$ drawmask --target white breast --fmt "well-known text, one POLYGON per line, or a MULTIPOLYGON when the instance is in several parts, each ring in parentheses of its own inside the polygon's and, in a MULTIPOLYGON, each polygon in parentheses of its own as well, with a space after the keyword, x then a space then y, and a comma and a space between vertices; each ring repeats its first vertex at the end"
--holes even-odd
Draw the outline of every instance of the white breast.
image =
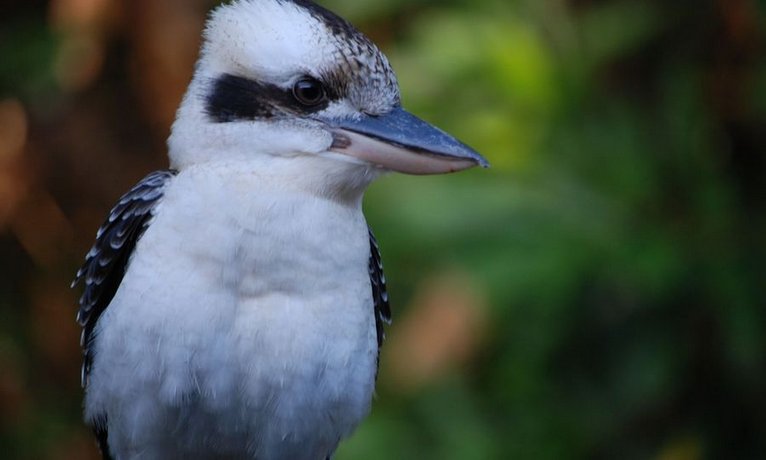
POLYGON ((206 457, 238 457, 320 459, 331 453, 339 440, 348 435, 368 411, 373 390, 377 350, 370 282, 367 270, 369 247, 367 228, 359 204, 350 205, 323 198, 280 181, 241 172, 226 166, 199 166, 182 172, 169 184, 153 222, 139 242, 121 286, 97 325, 94 363, 87 388, 86 416, 92 418, 107 414, 110 447, 128 458, 206 457))

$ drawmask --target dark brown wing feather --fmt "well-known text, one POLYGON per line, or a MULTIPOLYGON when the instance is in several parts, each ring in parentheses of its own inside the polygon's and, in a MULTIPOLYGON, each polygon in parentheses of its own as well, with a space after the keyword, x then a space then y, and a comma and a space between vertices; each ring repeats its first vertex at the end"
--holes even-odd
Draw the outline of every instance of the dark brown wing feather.
POLYGON ((391 313, 385 278, 383 271, 383 266, 377 241, 371 229, 368 228, 369 232, 370 242, 369 272, 371 283, 377 334, 378 346, 380 347, 385 337, 384 324, 391 324, 391 313))
MULTIPOLYGON (((86 256, 86 260, 77 273, 72 287, 84 280, 85 288, 79 302, 79 310, 76 318, 82 328, 81 345, 83 349, 82 382, 84 388, 87 384, 87 379, 94 357, 91 345, 94 337, 94 328, 100 316, 111 302, 124 276, 130 257, 137 242, 150 223, 155 207, 161 198, 166 184, 177 173, 171 169, 150 173, 121 198, 97 233, 96 241, 86 256)), ((93 429, 104 460, 111 460, 111 455, 107 441, 108 437, 106 414, 96 419, 93 429)))
POLYGON ((121 198, 97 233, 96 241, 86 256, 86 260, 77 273, 72 287, 84 280, 85 288, 79 302, 79 310, 76 318, 82 328, 81 345, 83 350, 82 385, 86 385, 87 377, 93 358, 91 344, 96 323, 111 301, 125 273, 132 252, 137 242, 150 223, 154 208, 162 197, 165 184, 177 173, 171 169, 150 173, 121 198))

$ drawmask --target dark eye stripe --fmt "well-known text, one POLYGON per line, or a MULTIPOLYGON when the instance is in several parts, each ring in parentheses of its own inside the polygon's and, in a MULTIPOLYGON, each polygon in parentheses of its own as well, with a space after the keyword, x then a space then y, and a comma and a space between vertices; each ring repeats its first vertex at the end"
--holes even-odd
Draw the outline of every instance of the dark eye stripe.
POLYGON ((337 95, 329 93, 327 99, 316 105, 308 107, 295 100, 291 89, 284 89, 272 84, 257 81, 229 74, 222 74, 213 80, 210 91, 205 99, 205 112, 214 122, 221 123, 279 117, 285 113, 306 114, 318 112, 326 108, 331 100, 337 99, 337 95))

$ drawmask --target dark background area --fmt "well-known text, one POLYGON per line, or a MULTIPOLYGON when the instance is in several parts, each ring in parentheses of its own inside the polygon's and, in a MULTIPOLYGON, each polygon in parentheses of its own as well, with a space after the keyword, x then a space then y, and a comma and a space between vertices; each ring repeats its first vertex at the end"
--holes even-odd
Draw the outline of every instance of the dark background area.
MULTIPOLYGON (((328 0, 321 3, 353 21, 386 51, 399 75, 405 107, 466 141, 488 157, 494 168, 444 177, 388 176, 371 187, 364 206, 380 242, 395 316, 384 350, 377 397, 370 417, 339 451, 338 459, 647 458, 670 460, 766 458, 766 55, 764 51, 764 0, 328 0)), ((118 197, 149 171, 166 167, 165 139, 196 59, 202 25, 212 0, 56 0, 0 2, 0 458, 71 459, 98 458, 91 436, 81 422, 78 329, 74 319, 79 292, 68 287, 101 222, 118 197)))

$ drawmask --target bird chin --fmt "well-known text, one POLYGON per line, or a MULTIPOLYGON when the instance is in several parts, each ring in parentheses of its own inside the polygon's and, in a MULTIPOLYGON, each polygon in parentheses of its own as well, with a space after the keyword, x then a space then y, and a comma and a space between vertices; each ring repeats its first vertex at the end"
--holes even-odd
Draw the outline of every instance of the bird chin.
POLYGON ((299 168, 290 171, 289 176, 295 184, 317 195, 341 202, 352 203, 360 202, 363 193, 371 183, 387 171, 379 168, 363 160, 328 150, 317 153, 304 153, 290 160, 291 163, 297 160, 301 164, 299 168))
POLYGON ((333 130, 333 143, 330 150, 367 163, 381 169, 415 175, 422 175, 441 174, 455 172, 470 168, 479 165, 474 159, 452 157, 447 155, 413 149, 380 140, 351 131, 342 129, 333 130))

